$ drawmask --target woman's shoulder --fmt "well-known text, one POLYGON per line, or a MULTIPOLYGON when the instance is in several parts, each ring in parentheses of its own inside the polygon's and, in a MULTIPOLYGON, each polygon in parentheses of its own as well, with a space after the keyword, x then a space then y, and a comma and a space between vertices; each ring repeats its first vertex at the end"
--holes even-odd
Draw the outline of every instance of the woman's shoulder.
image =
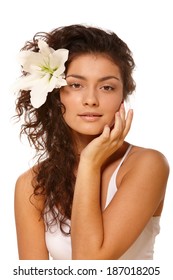
POLYGON ((166 157, 161 151, 151 148, 142 147, 138 146, 132 145, 131 152, 130 150, 129 157, 128 156, 130 164, 131 162, 131 167, 137 168, 148 169, 150 168, 154 170, 155 168, 158 172, 160 169, 160 172, 167 174, 169 174, 169 165, 168 161, 166 157))
POLYGON ((31 167, 33 168, 30 168, 19 175, 16 181, 16 186, 25 188, 28 187, 28 188, 31 187, 31 186, 36 174, 36 167, 31 167))
MULTIPOLYGON (((142 147, 133 145, 131 145, 131 148, 122 166, 119 171, 119 174, 117 178, 117 184, 119 188, 123 186, 132 186, 136 191, 139 189, 144 191, 144 195, 147 193, 154 197, 157 192, 158 196, 160 193, 160 200, 162 200, 164 196, 166 188, 169 175, 169 165, 167 159, 163 153, 155 149, 142 147)), ((129 190, 129 188, 126 189, 129 190)))
POLYGON ((152 148, 148 148, 139 146, 131 145, 131 155, 133 155, 135 159, 136 158, 140 160, 145 160, 143 159, 154 161, 156 161, 168 167, 169 167, 168 161, 165 155, 160 151, 152 148))
POLYGON ((30 200, 32 196, 32 199, 34 204, 36 203, 39 208, 42 207, 43 198, 42 198, 37 195, 37 199, 36 196, 33 196, 36 183, 36 176, 37 166, 33 166, 35 167, 30 168, 19 175, 16 181, 15 188, 15 197, 17 197, 22 200, 23 198, 24 202, 26 198, 26 200, 30 200))

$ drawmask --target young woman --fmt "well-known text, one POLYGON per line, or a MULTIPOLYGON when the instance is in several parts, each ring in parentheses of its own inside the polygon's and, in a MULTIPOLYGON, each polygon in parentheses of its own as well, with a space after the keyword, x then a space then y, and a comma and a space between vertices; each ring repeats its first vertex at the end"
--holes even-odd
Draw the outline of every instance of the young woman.
POLYGON ((17 114, 19 118, 23 115, 22 133, 26 133, 31 144, 35 146, 38 157, 37 164, 20 176, 17 181, 15 191, 15 214, 19 255, 20 259, 94 259, 104 260, 109 259, 153 259, 155 238, 159 231, 159 222, 162 210, 169 171, 168 163, 163 154, 156 150, 135 146, 125 141, 131 125, 133 114, 132 109, 125 113, 124 102, 135 89, 135 85, 132 75, 135 64, 128 46, 114 33, 90 26, 78 25, 72 25, 55 29, 49 33, 37 33, 32 41, 28 41, 20 53, 20 61, 24 75, 17 82, 15 89, 19 94, 16 105, 17 114))

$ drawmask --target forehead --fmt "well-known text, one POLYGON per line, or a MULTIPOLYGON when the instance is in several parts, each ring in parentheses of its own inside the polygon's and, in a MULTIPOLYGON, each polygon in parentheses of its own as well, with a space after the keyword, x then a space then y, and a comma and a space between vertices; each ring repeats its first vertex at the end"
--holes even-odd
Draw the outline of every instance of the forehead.
POLYGON ((75 71, 80 71, 80 74, 89 72, 91 73, 96 72, 102 74, 100 73, 107 74, 115 73, 118 74, 120 77, 120 69, 119 67, 108 55, 100 53, 88 54, 89 53, 85 54, 81 54, 74 57, 70 62, 68 66, 67 73, 75 71))

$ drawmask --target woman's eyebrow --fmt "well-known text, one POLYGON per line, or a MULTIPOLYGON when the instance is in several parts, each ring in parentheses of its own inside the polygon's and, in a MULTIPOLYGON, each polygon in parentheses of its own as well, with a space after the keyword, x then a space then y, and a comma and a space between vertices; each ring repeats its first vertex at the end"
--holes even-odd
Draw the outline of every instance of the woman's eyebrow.
POLYGON ((100 77, 99 81, 103 81, 111 79, 115 79, 119 81, 120 81, 120 78, 119 78, 115 76, 106 76, 101 78, 100 77))
MULTIPOLYGON (((103 81, 111 79, 115 79, 119 81, 120 81, 120 78, 117 77, 112 75, 108 75, 110 76, 101 77, 103 78, 98 79, 98 81, 103 81)), ((75 74, 70 74, 72 75, 67 75, 66 78, 67 78, 71 77, 80 79, 85 80, 86 80, 88 79, 83 76, 75 74)))
POLYGON ((83 76, 75 74, 70 74, 72 75, 67 75, 66 78, 67 78, 71 77, 80 79, 84 80, 88 80, 83 76))

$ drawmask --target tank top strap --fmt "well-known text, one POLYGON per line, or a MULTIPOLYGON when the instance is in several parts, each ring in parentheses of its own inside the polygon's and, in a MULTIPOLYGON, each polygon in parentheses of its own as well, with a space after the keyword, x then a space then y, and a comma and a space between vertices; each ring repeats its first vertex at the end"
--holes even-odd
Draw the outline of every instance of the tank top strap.
POLYGON ((125 159, 129 153, 132 147, 132 145, 129 145, 128 149, 127 150, 121 160, 119 164, 113 173, 110 179, 108 186, 106 201, 105 209, 107 207, 115 194, 117 190, 116 181, 116 177, 119 170, 125 159))
MULTIPOLYGON (((127 150, 121 160, 118 166, 115 171, 116 171, 117 174, 118 172, 118 171, 121 166, 129 153, 132 147, 132 145, 129 145, 128 149, 127 150)), ((114 171, 114 173, 115 173, 115 172, 114 171)))

